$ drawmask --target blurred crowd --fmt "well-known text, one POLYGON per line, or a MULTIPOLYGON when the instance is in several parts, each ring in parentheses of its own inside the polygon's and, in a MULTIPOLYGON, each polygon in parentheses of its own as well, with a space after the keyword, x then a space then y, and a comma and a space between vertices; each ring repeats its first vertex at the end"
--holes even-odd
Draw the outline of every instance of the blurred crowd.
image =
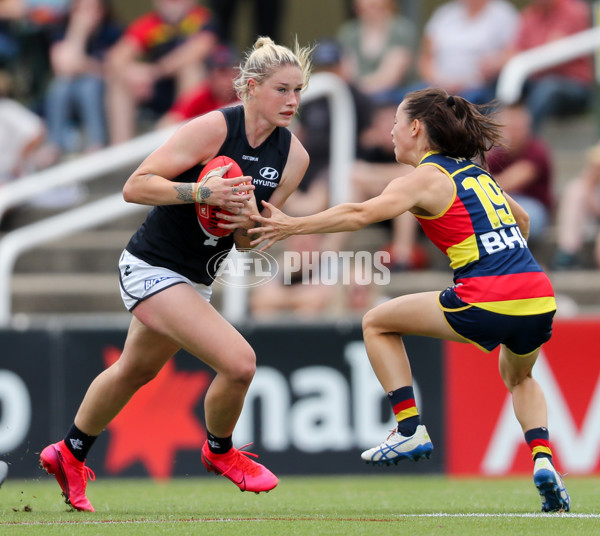
MULTIPOLYGON (((542 135, 547 119, 590 111, 595 81, 592 56, 582 57, 533 74, 526 81, 520 102, 503 107, 493 102, 499 72, 515 54, 592 27, 589 3, 582 0, 529 0, 520 10, 509 0, 452 0, 440 3, 420 28, 400 10, 400 0, 349 0, 348 18, 333 33, 318 40, 313 56, 314 72, 336 73, 348 86, 356 112, 356 157, 347 186, 349 200, 362 201, 380 193, 390 180, 406 171, 395 162, 390 133, 396 107, 408 91, 435 85, 498 112, 505 131, 505 145, 490 152, 487 164, 500 186, 516 198, 531 215, 531 241, 541 240, 551 225, 556 224, 558 246, 552 262, 554 269, 578 268, 582 263, 581 251, 593 225, 600 217, 600 145, 591 147, 580 176, 572 178, 558 202, 554 197, 553 151, 542 135)), ((241 57, 233 42, 232 15, 240 3, 235 0, 152 0, 147 11, 125 25, 114 13, 112 0, 1 0, 0 5, 0 183, 110 145, 122 143, 149 129, 166 127, 238 101, 231 85, 241 57)), ((311 164, 298 191, 290 198, 285 211, 297 215, 316 212, 329 205, 330 115, 326 97, 303 103, 294 129, 311 156, 311 164)), ((380 224, 391 271, 419 270, 430 266, 416 222, 410 215, 380 224)), ((331 290, 316 287, 312 296, 305 287, 295 299, 292 286, 275 281, 255 292, 251 300, 256 314, 274 314, 288 307, 311 314, 325 307, 331 290)), ((287 41, 281 32, 286 2, 278 0, 253 0, 253 33, 287 41)), ((341 234, 290 240, 286 247, 315 251, 341 251, 349 247, 350 237, 341 234)), ((359 290, 347 294, 359 310, 375 298, 359 290)), ((597 241, 595 261, 600 267, 600 237, 597 241)))

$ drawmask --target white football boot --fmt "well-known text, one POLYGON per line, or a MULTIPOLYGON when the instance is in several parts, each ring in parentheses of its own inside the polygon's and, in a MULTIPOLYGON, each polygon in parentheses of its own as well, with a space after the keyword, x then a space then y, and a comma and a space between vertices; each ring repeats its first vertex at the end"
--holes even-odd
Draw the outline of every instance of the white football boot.
POLYGON ((397 464, 399 460, 407 459, 417 461, 422 458, 430 458, 432 452, 434 448, 426 429, 424 425, 419 425, 412 436, 406 437, 394 430, 384 442, 377 446, 365 451, 361 454, 361 458, 366 462, 375 465, 384 465, 397 464))
POLYGON ((568 512, 570 509, 570 498, 562 479, 548 458, 541 457, 535 460, 533 475, 534 482, 542 499, 542 512, 568 512))

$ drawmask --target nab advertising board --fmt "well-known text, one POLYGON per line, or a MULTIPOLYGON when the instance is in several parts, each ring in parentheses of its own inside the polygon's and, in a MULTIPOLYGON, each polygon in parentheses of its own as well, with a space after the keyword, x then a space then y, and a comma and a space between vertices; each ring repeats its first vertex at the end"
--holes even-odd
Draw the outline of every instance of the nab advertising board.
MULTIPOLYGON (((511 399, 498 374, 497 351, 487 355, 473 346, 409 336, 405 341, 412 365, 418 407, 436 448, 431 459, 417 464, 406 462, 393 467, 373 468, 360 461, 360 452, 383 441, 395 424, 384 392, 371 369, 358 324, 331 324, 317 326, 245 327, 240 330, 256 351, 259 365, 233 438, 236 446, 254 443, 250 448, 275 474, 393 473, 402 474, 441 472, 457 475, 501 475, 531 473, 531 457, 513 412, 511 399)), ((0 458, 9 462, 12 476, 27 478, 39 476, 38 459, 42 447, 63 438, 93 377, 119 359, 127 332, 120 330, 66 330, 0 331, 0 458)), ((175 476, 206 475, 199 455, 206 436, 202 402, 215 373, 185 352, 178 353, 151 383, 143 387, 97 440, 87 462, 99 476, 148 476, 160 480, 175 476)), ((556 321, 552 340, 544 347, 533 374, 546 393, 552 446, 559 470, 573 474, 600 474, 600 361, 596 358, 595 339, 600 327, 600 320, 556 321)))
MULTIPOLYGON (((339 325, 247 328, 241 331, 256 351, 258 366, 233 438, 236 446, 253 443, 250 450, 260 455, 260 460, 277 474, 362 473, 379 470, 362 463, 360 452, 386 439, 395 422, 385 395, 370 366, 362 340, 360 324, 339 325)), ((0 332, 0 340, 5 356, 0 365, 0 458, 10 463, 12 476, 24 477, 38 476, 38 453, 47 444, 61 439, 71 423, 88 386, 95 376, 119 358, 126 335, 124 331, 66 330, 57 332, 0 332)), ((98 475, 145 476, 161 479, 177 476, 206 474, 200 460, 200 452, 206 437, 202 402, 215 373, 184 351, 169 361, 156 378, 141 389, 98 439, 87 461, 98 475)), ((413 367, 417 400, 437 450, 427 463, 403 465, 401 473, 443 472, 444 462, 442 343, 432 339, 408 338, 405 345, 415 358, 413 367)))

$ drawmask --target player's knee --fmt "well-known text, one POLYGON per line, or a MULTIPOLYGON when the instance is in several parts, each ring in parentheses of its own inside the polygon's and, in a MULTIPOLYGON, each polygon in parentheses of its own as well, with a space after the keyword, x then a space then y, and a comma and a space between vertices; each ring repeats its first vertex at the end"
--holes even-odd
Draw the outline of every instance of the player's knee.
POLYGON ((237 380, 242 383, 248 385, 250 384, 256 372, 256 359, 255 355, 252 351, 250 354, 243 359, 241 365, 237 374, 237 380))
POLYGON ((249 385, 254 377, 256 370, 256 356, 254 352, 251 348, 247 348, 243 353, 239 354, 235 362, 225 373, 230 381, 244 385, 249 385))
POLYGON ((362 322, 362 327, 363 333, 365 337, 379 333, 381 329, 379 321, 379 316, 374 308, 366 313, 363 317, 362 322))
POLYGON ((160 369, 141 367, 137 367, 133 368, 129 367, 117 367, 117 375, 122 384, 126 384, 131 389, 136 390, 153 380, 157 375, 160 369))
POLYGON ((531 378, 531 370, 514 371, 510 371, 504 370, 501 375, 505 385, 507 389, 511 392, 529 378, 531 378))

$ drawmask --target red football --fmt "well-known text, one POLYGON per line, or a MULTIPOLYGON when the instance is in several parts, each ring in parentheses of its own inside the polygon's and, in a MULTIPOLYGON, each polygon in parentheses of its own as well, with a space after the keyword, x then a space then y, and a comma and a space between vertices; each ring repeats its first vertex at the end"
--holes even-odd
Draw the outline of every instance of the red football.
MULTIPOLYGON (((203 203, 195 203, 196 211, 198 220, 203 229, 210 235, 218 237, 226 236, 232 233, 234 230, 223 229, 217 226, 219 222, 223 221, 215 215, 219 212, 226 214, 230 214, 229 212, 215 205, 211 205, 203 203)), ((199 175, 198 181, 201 181, 208 172, 212 169, 225 166, 231 163, 233 164, 227 173, 222 178, 233 178, 243 176, 243 172, 237 163, 232 159, 226 156, 217 156, 206 164, 199 175)))

